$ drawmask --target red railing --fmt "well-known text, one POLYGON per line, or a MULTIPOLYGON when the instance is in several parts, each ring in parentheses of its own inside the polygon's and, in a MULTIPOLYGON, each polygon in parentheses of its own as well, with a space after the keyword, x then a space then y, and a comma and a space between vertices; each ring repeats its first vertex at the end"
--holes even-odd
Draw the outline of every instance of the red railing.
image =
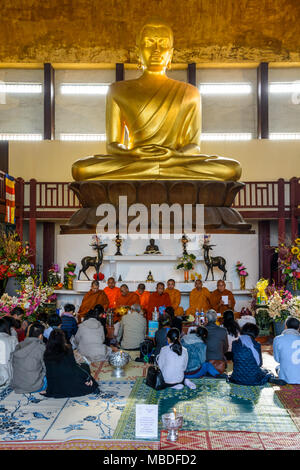
MULTIPOLYGON (((259 220, 278 219, 278 237, 284 241, 286 230, 286 218, 291 220, 291 236, 297 236, 298 230, 298 218, 300 214, 300 178, 295 177, 288 181, 283 180, 264 182, 246 182, 244 187, 237 195, 233 205, 245 219, 254 219, 259 220)), ((27 182, 20 178, 16 179, 16 217, 17 231, 23 239, 23 219, 29 219, 29 242, 35 245, 36 237, 36 220, 67 220, 81 207, 77 197, 69 188, 69 182, 38 182, 33 179, 27 182)), ((1 181, 0 173, 0 195, 5 193, 5 178, 1 181)))
MULTIPOLYGON (((244 188, 238 193, 234 202, 233 207, 253 218, 257 215, 265 213, 266 218, 277 218, 279 211, 284 218, 289 218, 291 210, 296 208, 300 203, 300 178, 293 178, 289 181, 284 181, 282 178, 277 181, 261 182, 246 182, 244 188)), ((69 188, 69 183, 65 182, 39 182, 32 180, 25 182, 18 177, 16 190, 17 194, 17 199, 16 203, 18 210, 23 210, 24 217, 29 219, 29 213, 35 211, 38 218, 65 218, 66 211, 68 211, 68 216, 81 206, 76 196, 69 188)))

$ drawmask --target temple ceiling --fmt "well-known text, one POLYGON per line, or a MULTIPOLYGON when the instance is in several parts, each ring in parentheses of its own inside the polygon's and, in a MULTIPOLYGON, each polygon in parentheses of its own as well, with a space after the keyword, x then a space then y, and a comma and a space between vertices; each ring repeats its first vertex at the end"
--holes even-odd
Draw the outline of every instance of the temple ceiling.
POLYGON ((5 63, 23 62, 28 63, 41 63, 45 62, 60 63, 114 63, 119 62, 136 63, 135 44, 136 34, 146 18, 154 15, 168 21, 174 32, 174 63, 202 62, 300 62, 300 0, 294 0, 53 0, 43 1, 37 0, 0 0, 1 11, 0 26, 0 62, 5 63))

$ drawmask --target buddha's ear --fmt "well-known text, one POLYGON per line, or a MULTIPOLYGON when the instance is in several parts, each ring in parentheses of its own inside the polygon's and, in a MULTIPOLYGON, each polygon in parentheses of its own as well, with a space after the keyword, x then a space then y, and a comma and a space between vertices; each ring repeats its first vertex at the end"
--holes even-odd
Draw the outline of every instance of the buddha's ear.
POLYGON ((169 69, 171 68, 171 64, 173 56, 174 49, 173 47, 170 51, 169 58, 170 56, 169 61, 167 67, 169 69))

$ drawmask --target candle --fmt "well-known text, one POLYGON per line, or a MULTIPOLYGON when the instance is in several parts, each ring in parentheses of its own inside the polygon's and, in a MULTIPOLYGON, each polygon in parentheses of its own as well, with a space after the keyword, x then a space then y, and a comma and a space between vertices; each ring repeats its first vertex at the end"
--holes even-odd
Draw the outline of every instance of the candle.
POLYGON ((176 408, 173 408, 174 416, 175 421, 176 419, 176 408))

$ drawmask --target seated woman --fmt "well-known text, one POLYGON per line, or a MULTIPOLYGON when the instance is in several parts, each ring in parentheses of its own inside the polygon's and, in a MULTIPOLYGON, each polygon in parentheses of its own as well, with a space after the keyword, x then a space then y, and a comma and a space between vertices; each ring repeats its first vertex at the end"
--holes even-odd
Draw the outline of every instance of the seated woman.
POLYGON ((180 332, 175 328, 171 328, 167 334, 168 345, 163 347, 162 348, 158 357, 157 358, 157 363, 162 373, 165 383, 165 388, 170 387, 179 390, 183 389, 185 385, 193 389, 197 387, 189 379, 185 379, 184 375, 188 362, 188 353, 185 347, 182 346, 180 342, 180 332))
POLYGON ((51 333, 48 340, 44 357, 44 361, 46 368, 47 389, 44 396, 49 397, 58 398, 77 397, 94 393, 99 393, 99 389, 98 384, 90 374, 89 367, 85 364, 80 365, 76 363, 71 346, 67 344, 64 332, 59 329, 54 329, 51 333))
POLYGON ((226 359, 228 360, 232 360, 232 343, 239 338, 241 329, 240 328, 239 324, 234 320, 234 312, 231 310, 226 310, 223 315, 223 325, 222 325, 227 331, 228 346, 228 350, 225 354, 226 359))
POLYGON ((182 337, 181 342, 183 346, 187 349, 188 353, 188 364, 185 373, 185 377, 197 376, 197 374, 206 360, 206 343, 208 332, 205 327, 200 326, 195 330, 191 331, 191 333, 182 337))
POLYGON ((275 378, 271 372, 262 368, 262 362, 261 345, 254 339, 259 335, 259 330, 258 326, 251 323, 247 323, 242 327, 240 338, 232 343, 233 367, 233 371, 229 379, 230 382, 243 385, 261 386, 268 382, 275 383, 282 386, 285 382, 275 378))
POLYGON ((78 326, 78 330, 75 336, 74 343, 79 353, 90 362, 106 361, 109 356, 113 349, 105 344, 105 336, 103 327, 99 316, 99 312, 91 309, 85 316, 83 322, 78 326))

